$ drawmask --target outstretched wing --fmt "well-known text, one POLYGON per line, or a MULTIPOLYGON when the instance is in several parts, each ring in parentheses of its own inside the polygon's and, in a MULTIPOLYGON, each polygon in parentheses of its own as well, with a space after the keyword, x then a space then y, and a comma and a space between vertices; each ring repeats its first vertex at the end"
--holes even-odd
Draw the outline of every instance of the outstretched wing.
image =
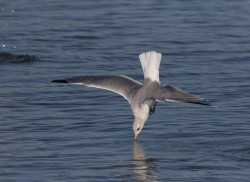
POLYGON ((155 101, 164 102, 171 101, 178 102, 182 102, 198 104, 212 106, 210 103, 202 98, 199 97, 188 93, 181 90, 173 86, 163 86, 159 88, 155 90, 155 91, 153 94, 153 99, 157 100, 155 101))
POLYGON ((120 76, 80 76, 62 80, 54 80, 51 82, 66 83, 73 84, 82 85, 90 87, 94 87, 108 90, 112 91, 121 95, 130 102, 130 99, 142 85, 142 84, 133 79, 123 75, 118 75, 120 76))

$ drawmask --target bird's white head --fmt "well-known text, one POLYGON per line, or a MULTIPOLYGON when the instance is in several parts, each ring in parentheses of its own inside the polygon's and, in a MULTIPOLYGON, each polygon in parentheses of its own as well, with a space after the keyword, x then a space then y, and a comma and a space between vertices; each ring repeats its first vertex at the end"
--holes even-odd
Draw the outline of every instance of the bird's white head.
POLYGON ((134 139, 136 140, 144 125, 147 119, 148 118, 144 118, 136 117, 135 115, 134 119, 133 128, 135 135, 134 139))

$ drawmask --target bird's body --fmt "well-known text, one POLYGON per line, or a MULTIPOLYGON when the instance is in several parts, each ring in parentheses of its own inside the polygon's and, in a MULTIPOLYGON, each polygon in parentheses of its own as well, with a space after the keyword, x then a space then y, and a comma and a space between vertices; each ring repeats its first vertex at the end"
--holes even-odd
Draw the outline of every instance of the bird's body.
POLYGON ((192 95, 177 88, 172 86, 161 86, 159 79, 159 68, 162 55, 153 51, 150 52, 144 53, 139 56, 143 71, 144 75, 144 82, 143 84, 133 79, 123 75, 113 76, 83 76, 75 77, 63 80, 54 80, 51 82, 67 83, 83 85, 90 87, 94 87, 109 90, 117 93, 123 96, 129 103, 131 107, 133 113, 134 119, 133 128, 135 135, 136 140, 139 133, 140 133, 148 117, 155 109, 155 104, 153 109, 151 109, 153 103, 159 102, 174 101, 178 101, 206 105, 211 105, 205 100, 196 96, 192 95))

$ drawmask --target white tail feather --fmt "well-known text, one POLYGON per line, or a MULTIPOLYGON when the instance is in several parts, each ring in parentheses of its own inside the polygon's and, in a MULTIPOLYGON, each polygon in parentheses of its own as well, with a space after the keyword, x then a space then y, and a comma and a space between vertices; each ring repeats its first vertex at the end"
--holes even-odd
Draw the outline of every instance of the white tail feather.
POLYGON ((144 74, 144 80, 146 80, 148 78, 152 80, 153 81, 158 81, 159 83, 159 68, 162 56, 162 55, 163 54, 152 51, 151 52, 143 53, 139 55, 139 57, 144 74))

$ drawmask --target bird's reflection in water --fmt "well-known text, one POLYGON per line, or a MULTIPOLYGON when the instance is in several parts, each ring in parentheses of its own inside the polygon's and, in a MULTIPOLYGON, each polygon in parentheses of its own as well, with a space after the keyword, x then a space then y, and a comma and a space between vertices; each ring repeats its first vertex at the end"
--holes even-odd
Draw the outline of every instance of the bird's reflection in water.
POLYGON ((156 173, 157 167, 155 163, 155 159, 153 158, 145 158, 145 156, 143 150, 135 140, 133 150, 132 156, 133 154, 133 159, 131 162, 134 166, 133 171, 135 175, 137 181, 152 181, 156 182, 157 181, 156 178, 158 178, 154 175, 155 171, 156 173))

